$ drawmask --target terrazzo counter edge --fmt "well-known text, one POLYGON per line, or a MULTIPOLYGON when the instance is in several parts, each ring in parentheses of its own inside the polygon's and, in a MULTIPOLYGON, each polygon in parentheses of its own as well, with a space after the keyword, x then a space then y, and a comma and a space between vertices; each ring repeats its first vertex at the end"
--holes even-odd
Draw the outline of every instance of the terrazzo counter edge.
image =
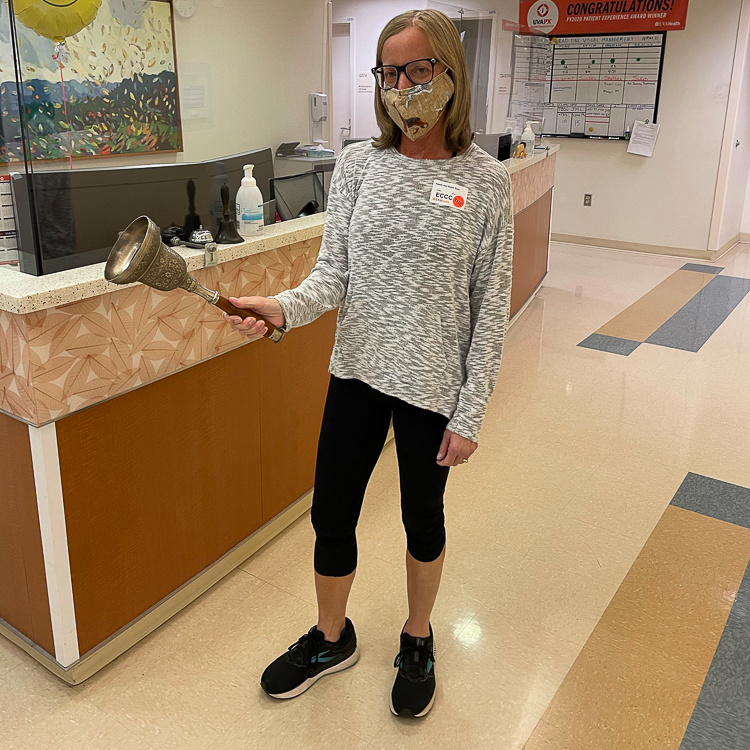
MULTIPOLYGON (((136 285, 118 286, 104 280, 104 262, 83 267, 37 277, 23 273, 6 266, 0 266, 0 310, 22 315, 60 306, 124 289, 136 285)), ((324 213, 267 226, 261 237, 236 244, 218 246, 217 259, 219 265, 231 261, 248 257, 322 236, 325 217, 324 213)), ((189 248, 177 248, 186 261, 187 267, 190 272, 203 268, 203 251, 189 248)))

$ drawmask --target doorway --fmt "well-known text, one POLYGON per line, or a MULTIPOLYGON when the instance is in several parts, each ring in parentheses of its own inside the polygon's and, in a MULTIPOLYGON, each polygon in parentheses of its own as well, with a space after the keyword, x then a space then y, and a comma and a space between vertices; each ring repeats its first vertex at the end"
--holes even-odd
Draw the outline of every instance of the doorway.
POLYGON ((493 37, 495 32, 496 11, 484 11, 465 8, 453 3, 428 0, 426 7, 442 11, 452 20, 459 32, 464 49, 471 83, 472 105, 470 116, 470 123, 473 133, 486 133, 488 124, 492 119, 490 108, 491 97, 490 72, 495 66, 493 37))
POLYGON ((332 145, 337 154, 341 151, 343 139, 350 138, 353 132, 354 122, 353 106, 354 100, 353 92, 355 79, 353 61, 354 46, 351 22, 347 21, 333 24, 332 43, 332 137, 333 141, 332 145))

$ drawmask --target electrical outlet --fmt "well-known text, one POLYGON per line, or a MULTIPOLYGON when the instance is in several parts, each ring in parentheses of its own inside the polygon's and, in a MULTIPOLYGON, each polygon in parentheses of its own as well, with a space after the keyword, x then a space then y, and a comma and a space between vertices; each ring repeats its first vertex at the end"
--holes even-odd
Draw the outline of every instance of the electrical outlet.
POLYGON ((592 206, 592 194, 584 194, 584 206, 588 206, 588 207, 592 206))

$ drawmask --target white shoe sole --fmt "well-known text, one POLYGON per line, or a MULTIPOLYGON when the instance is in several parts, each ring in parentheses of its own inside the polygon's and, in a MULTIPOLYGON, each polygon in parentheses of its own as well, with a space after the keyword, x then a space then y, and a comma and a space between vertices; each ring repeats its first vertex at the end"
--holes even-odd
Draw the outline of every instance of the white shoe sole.
POLYGON ((356 664, 359 658, 359 644, 357 644, 355 651, 351 656, 342 662, 329 668, 306 680, 294 689, 284 693, 276 694, 267 693, 271 698, 283 700, 293 698, 298 696, 307 690, 321 678, 327 675, 342 671, 356 664))
MULTIPOLYGON (((436 690, 429 703, 425 709, 417 715, 412 715, 408 718, 420 718, 425 716, 430 711, 433 706, 435 700, 436 694, 436 690)), ((400 716, 394 708, 391 697, 390 705, 390 709, 392 713, 396 716, 400 716)))

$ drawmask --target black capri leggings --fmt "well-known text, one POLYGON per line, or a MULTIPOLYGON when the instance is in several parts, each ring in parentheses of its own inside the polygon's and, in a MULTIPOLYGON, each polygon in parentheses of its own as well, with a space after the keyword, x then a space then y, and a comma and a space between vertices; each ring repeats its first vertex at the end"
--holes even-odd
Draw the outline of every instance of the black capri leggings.
POLYGON ((450 468, 437 465, 436 459, 448 421, 444 415, 411 405, 399 399, 381 393, 358 379, 341 379, 331 375, 318 446, 311 518, 316 536, 314 562, 315 572, 327 576, 347 576, 357 567, 356 529, 367 485, 384 445, 392 414, 399 472, 402 515, 409 553, 420 562, 432 562, 440 556, 446 541, 443 498, 450 468))

